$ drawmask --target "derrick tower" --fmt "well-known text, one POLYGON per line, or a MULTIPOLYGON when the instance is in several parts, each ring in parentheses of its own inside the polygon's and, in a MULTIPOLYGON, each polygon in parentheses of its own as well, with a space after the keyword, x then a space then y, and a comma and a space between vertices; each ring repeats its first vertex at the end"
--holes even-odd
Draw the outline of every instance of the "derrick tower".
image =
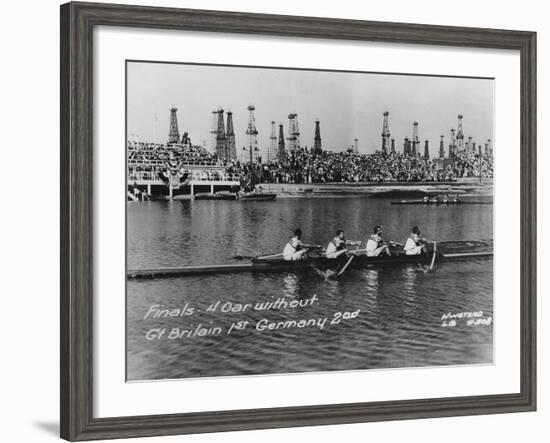
POLYGON ((213 110, 211 114, 211 122, 210 135, 209 146, 211 153, 216 154, 217 152, 217 145, 218 123, 218 112, 217 110, 213 110))
POLYGON ((354 148, 353 152, 356 154, 360 153, 359 152, 359 147, 358 140, 356 137, 354 140, 354 148))
POLYGON ((226 148, 226 137, 224 125, 224 111, 221 107, 217 112, 217 123, 216 144, 216 148, 215 152, 219 160, 223 161, 227 161, 226 148))
POLYGON ((276 159, 277 157, 277 143, 276 126, 275 121, 271 121, 271 131, 270 133, 269 144, 267 152, 267 162, 271 162, 271 161, 276 159))
POLYGON ((424 153, 424 159, 427 160, 430 158, 429 149, 429 141, 427 140, 425 140, 424 153))
POLYGON ((455 157, 454 156, 456 152, 456 133, 455 129, 451 129, 451 135, 449 147, 449 158, 455 157))
POLYGON ((286 139, 289 141, 288 146, 289 150, 299 149, 300 145, 300 134, 298 124, 297 113, 292 113, 288 115, 289 121, 289 137, 286 139))
POLYGON ((246 132, 248 145, 244 148, 248 151, 248 158, 254 161, 258 160, 258 145, 257 141, 258 131, 255 124, 255 106, 250 104, 247 108, 249 112, 249 116, 247 128, 246 132))
POLYGON ((383 120, 382 141, 382 152, 386 153, 390 146, 390 140, 389 119, 389 113, 390 112, 386 111, 383 114, 383 120))
POLYGON ((395 140, 393 137, 391 140, 391 152, 394 153, 396 152, 395 147, 395 140))
POLYGON ((472 138, 470 135, 465 143, 465 149, 466 151, 470 151, 472 148, 472 138))
POLYGON ((459 113, 458 118, 456 137, 456 146, 458 150, 458 151, 462 151, 464 148, 464 142, 463 121, 463 115, 459 113))
POLYGON ((228 160, 236 160, 237 157, 236 152, 235 136, 233 122, 232 112, 228 110, 227 114, 226 133, 226 145, 225 154, 228 160))
POLYGON ((285 142, 283 128, 283 124, 279 124, 279 131, 278 146, 277 157, 279 161, 283 160, 285 156, 285 142))
POLYGON ((412 149, 412 155, 416 156, 416 155, 420 153, 419 143, 420 143, 418 135, 418 122, 414 121, 416 122, 413 122, 413 128, 412 149))
POLYGON ((170 107, 170 124, 168 138, 168 143, 171 144, 178 143, 180 138, 179 135, 178 125, 177 118, 177 109, 176 107, 172 107, 171 109, 170 107))
POLYGON ((316 152, 320 152, 322 151, 322 147, 320 131, 320 121, 317 119, 315 122, 315 126, 314 147, 314 151, 316 152))
POLYGON ((440 139, 439 154, 439 158, 442 159, 445 157, 444 139, 444 135, 440 135, 440 139))

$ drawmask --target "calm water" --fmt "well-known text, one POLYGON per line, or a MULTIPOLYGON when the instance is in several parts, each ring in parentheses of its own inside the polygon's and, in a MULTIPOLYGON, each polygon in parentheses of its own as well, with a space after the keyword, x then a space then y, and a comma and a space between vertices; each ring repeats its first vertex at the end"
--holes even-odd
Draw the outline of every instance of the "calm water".
MULTIPOLYGON (((457 320, 456 326, 444 326, 442 314, 483 311, 483 319, 493 316, 493 260, 480 260, 441 264, 435 272, 425 273, 412 266, 371 270, 353 270, 337 281, 326 281, 315 273, 230 274, 207 277, 191 277, 127 282, 127 376, 129 380, 298 372, 484 363, 492 362, 492 324, 468 325, 466 320, 457 320), (290 320, 309 320, 308 326, 260 330, 256 327, 290 320), (191 314, 155 319, 151 308, 179 309, 191 314), (254 310, 277 300, 281 302, 302 301, 302 306, 254 310), (197 327, 214 333, 210 334, 167 338, 170 331, 196 331, 197 327), (339 311, 352 317, 330 324, 339 311), (157 339, 152 331, 163 329, 166 334, 157 339), (231 328, 239 322, 247 322, 244 329, 231 328)), ((304 241, 327 244, 336 229, 344 229, 348 239, 365 241, 375 224, 383 225, 386 238, 403 243, 413 225, 418 224, 427 238, 442 240, 492 239, 492 205, 468 205, 451 207, 397 206, 389 204, 389 200, 360 197, 278 199, 274 202, 184 201, 128 203, 128 268, 133 269, 232 262, 232 256, 280 252, 295 227, 302 227, 304 241)))

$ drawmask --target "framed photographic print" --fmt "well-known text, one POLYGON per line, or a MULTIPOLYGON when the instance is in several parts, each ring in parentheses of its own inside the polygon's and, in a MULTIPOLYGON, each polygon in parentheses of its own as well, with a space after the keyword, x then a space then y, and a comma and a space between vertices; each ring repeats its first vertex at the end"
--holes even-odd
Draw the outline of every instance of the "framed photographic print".
POLYGON ((70 441, 526 411, 536 408, 536 176, 536 34, 531 32, 70 2, 61 7, 61 436, 70 441))

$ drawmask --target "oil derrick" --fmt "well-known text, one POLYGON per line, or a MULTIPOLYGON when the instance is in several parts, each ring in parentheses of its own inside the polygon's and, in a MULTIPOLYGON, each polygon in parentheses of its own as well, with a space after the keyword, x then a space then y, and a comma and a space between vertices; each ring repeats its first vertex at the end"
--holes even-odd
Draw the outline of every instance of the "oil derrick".
POLYGON ((212 114, 211 123, 210 136, 209 147, 211 152, 215 154, 217 153, 217 145, 218 123, 218 111, 213 109, 212 114))
POLYGON ((257 140, 258 132, 256 128, 255 121, 255 106, 250 104, 247 108, 249 112, 248 126, 246 132, 248 145, 244 148, 249 151, 248 152, 249 161, 253 161, 253 162, 258 160, 258 153, 257 140))
POLYGON ((470 151, 472 148, 472 137, 470 136, 469 135, 468 140, 465 144, 465 149, 466 151, 470 151))
POLYGON ((405 155, 409 155, 410 153, 410 142, 408 138, 409 137, 405 137, 404 142, 404 147, 403 152, 405 155))
POLYGON ((382 153, 386 153, 390 146, 390 140, 389 119, 389 112, 387 111, 383 113, 383 120, 382 141, 382 153))
POLYGON ((440 159, 443 159, 445 156, 444 139, 444 135, 441 135, 440 138, 439 156, 440 159))
POLYGON ((300 144, 300 134, 298 122, 298 114, 294 114, 294 119, 293 134, 296 145, 295 144, 295 149, 299 149, 301 145, 300 144))
POLYGON ((359 153, 359 147, 358 140, 356 137, 354 140, 354 153, 357 154, 359 153))
POLYGON ((449 158, 453 158, 456 152, 456 134, 455 129, 451 129, 451 137, 449 147, 449 158))
POLYGON ((463 115, 459 114, 458 117, 457 129, 456 136, 456 147, 458 151, 460 151, 464 150, 464 142, 463 121, 463 115))
POLYGON ((279 123, 279 133, 278 146, 277 157, 279 161, 283 160, 285 156, 285 142, 283 129, 283 125, 279 123))
POLYGON ((170 125, 168 138, 168 142, 169 144, 173 144, 178 143, 180 138, 179 134, 177 118, 177 108, 173 106, 170 110, 170 125))
POLYGON ((300 141, 299 137, 300 135, 298 124, 297 115, 296 113, 292 113, 288 115, 289 121, 289 135, 287 139, 289 143, 288 144, 288 150, 292 151, 300 148, 300 141))
POLYGON ((395 147, 395 140, 393 137, 391 140, 391 152, 394 153, 396 152, 395 147))
POLYGON ((418 131, 418 122, 414 121, 416 122, 413 122, 413 129, 412 150, 412 155, 416 156, 416 155, 420 154, 418 131))
POLYGON ((424 159, 427 160, 430 158, 429 151, 429 141, 427 140, 425 140, 424 153, 424 159))
POLYGON ((320 152, 322 151, 322 147, 320 131, 320 121, 317 119, 315 122, 315 126, 314 147, 314 152, 320 152))
POLYGON ((488 153, 491 157, 493 154, 493 149, 492 140, 490 139, 487 140, 488 149, 488 153))
POLYGON ((275 121, 271 121, 271 131, 269 140, 269 144, 267 152, 267 162, 271 162, 277 158, 277 143, 276 126, 275 121))
POLYGON ((236 160, 236 151, 235 136, 233 122, 232 112, 228 110, 227 114, 226 131, 226 144, 225 155, 227 156, 227 160, 236 160))
POLYGON ((216 145, 216 149, 215 151, 218 158, 220 160, 223 162, 227 160, 226 149, 226 137, 224 125, 224 110, 220 108, 217 112, 217 124, 216 145))

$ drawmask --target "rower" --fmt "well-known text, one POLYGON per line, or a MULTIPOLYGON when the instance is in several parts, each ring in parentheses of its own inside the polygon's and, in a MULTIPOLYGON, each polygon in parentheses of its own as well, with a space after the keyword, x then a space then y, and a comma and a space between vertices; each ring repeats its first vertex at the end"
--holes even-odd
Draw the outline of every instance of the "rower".
POLYGON ((326 254, 327 258, 337 258, 349 250, 345 247, 348 245, 360 245, 360 241, 346 241, 343 230, 337 230, 336 235, 329 243, 326 249, 326 254))
POLYGON ((419 255, 426 252, 426 249, 424 243, 427 241, 421 237, 421 233, 418 226, 413 226, 411 235, 407 239, 404 246, 405 254, 408 255, 419 255))
POLYGON ((367 241, 366 246, 366 255, 370 257, 380 256, 379 255, 384 252, 389 256, 391 255, 388 244, 384 240, 382 236, 383 231, 380 225, 375 226, 372 234, 367 241))
POLYGON ((294 235, 285 246, 283 252, 283 256, 284 260, 291 261, 304 259, 309 249, 316 246, 312 245, 304 244, 301 240, 302 232, 299 228, 294 231, 294 235))

